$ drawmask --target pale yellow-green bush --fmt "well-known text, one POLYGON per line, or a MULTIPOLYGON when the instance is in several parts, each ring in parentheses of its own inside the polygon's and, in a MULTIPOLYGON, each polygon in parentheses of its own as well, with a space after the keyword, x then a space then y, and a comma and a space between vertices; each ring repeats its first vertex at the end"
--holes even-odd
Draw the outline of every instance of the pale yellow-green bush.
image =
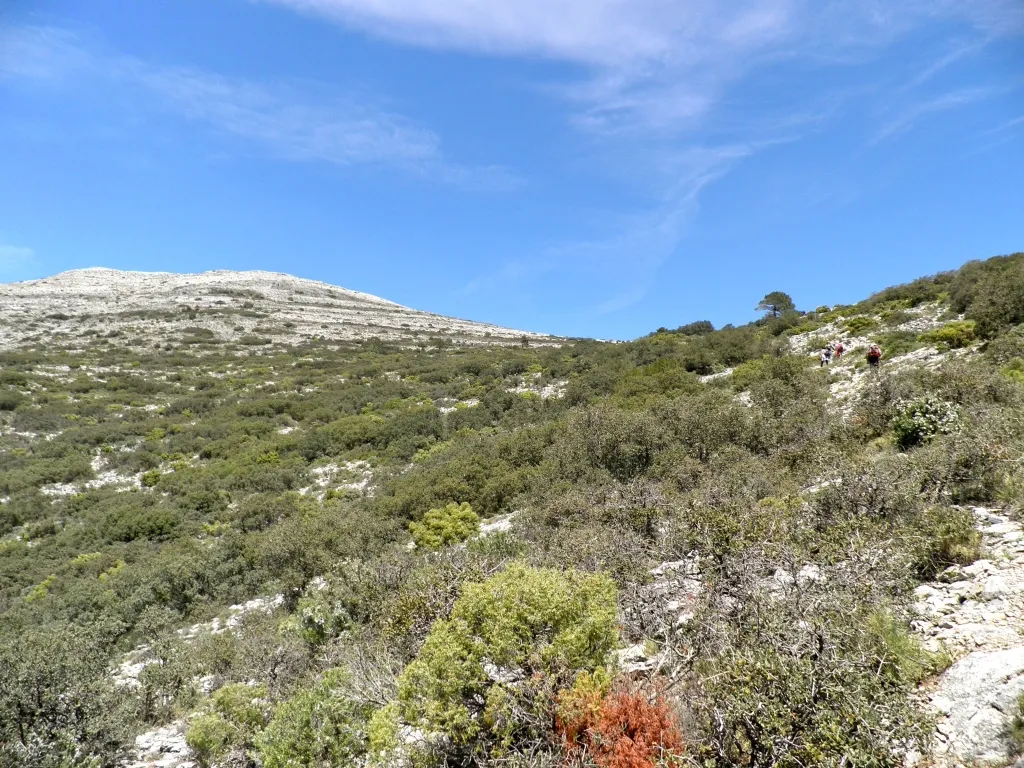
POLYGON ((429 735, 438 736, 457 751, 485 754, 501 753, 532 731, 527 722, 546 723, 544 712, 554 691, 572 680, 577 672, 603 666, 616 642, 616 590, 610 579, 602 575, 532 568, 518 562, 485 581, 466 585, 449 618, 436 622, 418 655, 400 676, 397 702, 393 710, 376 718, 374 742, 383 746, 390 742, 387 723, 405 722, 429 735))
POLYGON ((417 546, 426 549, 439 549, 446 545, 463 541, 479 530, 480 519, 467 502, 460 504, 451 503, 442 508, 429 510, 421 521, 410 523, 409 529, 417 546))

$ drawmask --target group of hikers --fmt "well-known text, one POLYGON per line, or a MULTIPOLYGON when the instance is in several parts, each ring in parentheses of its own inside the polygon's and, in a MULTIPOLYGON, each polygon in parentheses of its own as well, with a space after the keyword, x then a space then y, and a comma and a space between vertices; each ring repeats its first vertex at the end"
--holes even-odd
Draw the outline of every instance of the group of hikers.
POLYGON ((822 367, 829 365, 834 358, 837 362, 841 358, 845 350, 844 343, 840 340, 836 339, 828 342, 824 348, 820 352, 819 357, 820 363, 822 367))
MULTIPOLYGON (((845 346, 841 340, 837 339, 831 341, 819 352, 819 358, 821 367, 827 366, 834 360, 838 361, 845 352, 845 346)), ((866 359, 870 367, 876 367, 879 365, 882 355, 879 345, 873 343, 868 348, 866 355, 866 359)))

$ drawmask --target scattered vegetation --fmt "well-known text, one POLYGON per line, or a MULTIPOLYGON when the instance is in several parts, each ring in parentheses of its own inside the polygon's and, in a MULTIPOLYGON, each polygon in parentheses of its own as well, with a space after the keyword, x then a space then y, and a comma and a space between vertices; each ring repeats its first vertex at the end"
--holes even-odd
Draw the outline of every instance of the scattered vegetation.
POLYGON ((696 322, 619 345, 583 340, 556 347, 463 348, 440 338, 409 349, 374 340, 346 345, 315 339, 293 346, 273 342, 274 318, 237 346, 191 329, 146 355, 96 335, 0 354, 0 764, 114 766, 127 759, 137 733, 174 721, 188 722, 188 743, 203 764, 261 764, 269 768, 413 760, 414 765, 591 765, 609 768, 837 765, 896 766, 900 747, 923 741, 928 729, 908 694, 944 661, 920 650, 909 633, 909 600, 918 581, 977 556, 978 538, 967 503, 1021 504, 1024 485, 1004 461, 1024 453, 1020 408, 1024 407, 1024 254, 1015 254, 888 289, 856 305, 800 313, 785 294, 765 296, 762 319, 739 328, 696 322), (884 345, 886 360, 926 344, 970 351, 932 368, 882 368, 843 410, 829 399, 829 372, 789 350, 792 334, 811 332, 841 318, 884 345), (928 335, 896 328, 934 305, 950 322, 928 335), (615 651, 644 647, 647 672, 626 676, 615 651), (479 537, 480 517, 514 513, 510 530, 479 537), (138 667, 126 682, 119 670, 129 657, 138 667), (697 377, 729 369, 733 375, 702 382, 697 377), (686 562, 687 575, 655 567, 686 562))

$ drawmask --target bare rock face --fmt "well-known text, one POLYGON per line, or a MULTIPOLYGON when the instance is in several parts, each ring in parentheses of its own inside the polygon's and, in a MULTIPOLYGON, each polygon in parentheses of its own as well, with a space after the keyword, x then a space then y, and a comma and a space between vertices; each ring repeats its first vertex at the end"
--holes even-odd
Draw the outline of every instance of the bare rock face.
POLYGON ((980 651, 969 654, 946 671, 939 680, 939 692, 932 697, 933 704, 947 710, 943 726, 951 755, 965 761, 1006 761, 1009 757, 1004 735, 1008 722, 1017 706, 1017 700, 1024 691, 1024 646, 994 652, 980 651))
POLYGON ((69 347, 116 335, 120 347, 149 348, 162 343, 242 342, 257 350, 263 345, 276 342, 294 344, 318 337, 340 341, 357 341, 373 338, 402 343, 428 343, 439 338, 453 344, 516 344, 525 338, 531 343, 558 344, 553 337, 437 315, 405 307, 375 296, 285 274, 260 271, 214 271, 198 274, 123 271, 101 268, 68 271, 48 278, 0 285, 0 350, 57 342, 69 347))
POLYGON ((185 725, 183 721, 177 721, 166 726, 141 734, 136 740, 136 758, 128 764, 128 768, 195 768, 196 762, 185 740, 185 725))
POLYGON ((1018 710, 1018 700, 1024 691, 1024 531, 1020 524, 1001 511, 978 507, 973 510, 986 556, 967 566, 954 566, 945 570, 935 582, 919 586, 915 592, 915 610, 918 617, 912 624, 926 649, 949 652, 957 661, 924 691, 930 713, 936 718, 933 764, 942 768, 960 768, 965 765, 988 764, 1004 765, 1018 755, 1012 755, 1005 734, 1018 710))

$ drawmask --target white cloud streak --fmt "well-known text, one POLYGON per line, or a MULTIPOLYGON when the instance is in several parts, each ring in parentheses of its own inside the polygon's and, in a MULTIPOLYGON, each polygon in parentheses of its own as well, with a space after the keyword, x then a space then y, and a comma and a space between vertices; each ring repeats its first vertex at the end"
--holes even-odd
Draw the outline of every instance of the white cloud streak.
POLYGON ((872 140, 871 144, 877 144, 897 137, 912 129, 914 125, 923 118, 938 113, 959 109, 984 100, 992 98, 1002 91, 999 89, 984 87, 952 91, 914 105, 883 127, 872 140))
POLYGON ((64 30, 47 27, 0 26, 0 78, 23 78, 35 80, 54 79, 76 69, 84 69, 91 66, 92 58, 77 45, 74 35, 64 30))
POLYGON ((450 48, 500 55, 530 55, 615 68, 643 67, 659 61, 700 65, 733 57, 736 52, 797 43, 804 47, 873 44, 902 32, 924 18, 963 17, 994 34, 1014 31, 1024 27, 1024 10, 1016 0, 906 0, 896 4, 881 0, 735 0, 726 4, 717 0, 526 0, 481 2, 477 0, 260 0, 327 18, 387 39, 424 46, 450 48))
POLYGON ((122 70, 134 80, 161 97, 168 106, 190 119, 263 145, 287 159, 300 160, 319 160, 344 166, 358 163, 408 165, 438 162, 441 158, 440 141, 435 134, 398 115, 355 102, 342 100, 314 103, 286 86, 271 87, 223 77, 192 69, 153 69, 134 62, 122 70))
POLYGON ((989 135, 1014 130, 1019 127, 1024 127, 1024 114, 1008 120, 985 132, 985 135, 989 135))
POLYGON ((534 56, 580 65, 580 81, 559 90, 579 106, 578 125, 599 133, 634 130, 675 133, 688 131, 698 124, 722 98, 728 86, 769 61, 806 57, 818 60, 858 60, 866 52, 891 43, 923 23, 944 19, 964 19, 985 38, 1024 32, 1024 5, 1017 0, 903 0, 899 3, 875 0, 610 0, 284 0, 259 0, 330 20, 384 39, 431 48, 445 48, 499 56, 534 56))
POLYGON ((654 282, 659 268, 674 255, 687 228, 698 210, 700 192, 729 172, 736 165, 760 150, 760 145, 732 145, 727 146, 691 148, 678 153, 673 157, 662 157, 664 175, 673 179, 660 198, 646 211, 627 216, 599 214, 607 226, 613 226, 616 234, 547 248, 536 256, 510 261, 494 272, 477 277, 464 287, 465 292, 474 293, 502 289, 544 276, 545 280, 573 282, 592 279, 601 285, 615 285, 613 293, 583 310, 588 315, 603 315, 626 309, 642 300, 654 282))
POLYGON ((433 131, 400 114, 377 105, 363 94, 355 96, 312 82, 282 81, 266 83, 227 77, 193 68, 153 66, 138 58, 104 54, 92 50, 66 29, 24 27, 0 30, 0 76, 75 85, 101 83, 108 87, 133 89, 156 99, 156 105, 185 119, 206 125, 221 134, 237 137, 283 160, 325 162, 340 166, 365 165, 390 166, 448 184, 496 191, 516 187, 521 181, 509 171, 498 166, 472 167, 452 162, 443 151, 440 138, 433 131))

